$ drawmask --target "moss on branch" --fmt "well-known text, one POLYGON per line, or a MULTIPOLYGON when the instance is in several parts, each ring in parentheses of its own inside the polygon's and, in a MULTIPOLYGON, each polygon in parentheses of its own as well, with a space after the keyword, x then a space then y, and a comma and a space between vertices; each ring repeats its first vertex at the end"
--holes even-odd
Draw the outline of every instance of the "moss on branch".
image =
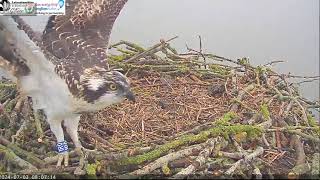
POLYGON ((151 160, 153 160, 163 155, 169 151, 177 148, 181 146, 188 145, 196 143, 204 142, 209 138, 218 136, 222 135, 222 136, 226 137, 232 134, 236 134, 241 132, 245 132, 248 134, 248 138, 254 138, 258 136, 262 131, 262 129, 258 127, 250 125, 232 125, 228 122, 232 119, 236 117, 236 113, 230 112, 225 114, 222 118, 216 120, 216 126, 207 130, 202 131, 198 134, 194 135, 193 134, 189 135, 184 135, 177 139, 167 143, 154 150, 144 154, 132 157, 124 158, 117 162, 117 166, 136 165, 141 164, 151 160))

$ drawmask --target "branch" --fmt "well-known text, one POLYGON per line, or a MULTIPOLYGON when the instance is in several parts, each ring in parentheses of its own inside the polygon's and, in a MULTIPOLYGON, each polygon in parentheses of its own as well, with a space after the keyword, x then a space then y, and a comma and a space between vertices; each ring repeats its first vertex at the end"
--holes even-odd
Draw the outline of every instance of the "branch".
POLYGON ((145 51, 139 54, 134 55, 134 56, 127 60, 124 61, 127 63, 129 63, 141 58, 144 57, 149 54, 153 54, 155 52, 153 51, 160 47, 165 45, 167 43, 177 38, 178 38, 178 36, 174 36, 176 37, 170 38, 170 39, 166 41, 162 41, 159 43, 151 47, 145 51))
POLYGON ((312 166, 311 164, 312 169, 311 174, 315 176, 318 176, 319 178, 320 174, 320 154, 318 153, 314 153, 313 157, 312 158, 312 166))
POLYGON ((189 175, 193 173, 200 167, 206 163, 207 159, 213 150, 214 149, 218 147, 217 145, 220 144, 223 139, 218 137, 216 138, 207 140, 206 144, 206 148, 203 149, 199 154, 194 163, 193 163, 186 168, 181 170, 181 171, 170 178, 174 179, 182 179, 189 175))
POLYGON ((156 169, 161 167, 166 164, 170 162, 190 155, 194 153, 194 152, 198 152, 205 147, 206 143, 200 143, 202 144, 198 144, 176 152, 171 153, 162 157, 147 165, 140 169, 130 173, 129 175, 138 176, 149 174, 156 169))
MULTIPOLYGON (((251 84, 249 85, 239 92, 239 93, 236 99, 236 102, 241 102, 241 101, 244 97, 244 95, 255 88, 255 84, 251 84)), ((231 107, 230 111, 236 112, 238 108, 239 104, 238 103, 234 103, 231 107)))
POLYGON ((0 144, 1 144, 12 150, 18 156, 22 157, 32 164, 38 167, 44 167, 45 165, 43 161, 31 153, 24 150, 20 148, 14 144, 10 143, 8 140, 3 137, 0 136, 0 144))
POLYGON ((37 168, 28 162, 24 160, 18 156, 10 149, 5 146, 4 146, 0 144, 0 152, 6 153, 5 154, 5 155, 9 161, 15 164, 21 168, 26 169, 32 170, 36 170, 37 168))
POLYGON ((225 173, 227 175, 232 175, 237 168, 242 164, 244 163, 248 163, 252 161, 254 159, 263 154, 264 150, 263 147, 258 147, 253 153, 249 154, 242 159, 237 161, 237 162, 232 165, 233 166, 229 168, 225 173))

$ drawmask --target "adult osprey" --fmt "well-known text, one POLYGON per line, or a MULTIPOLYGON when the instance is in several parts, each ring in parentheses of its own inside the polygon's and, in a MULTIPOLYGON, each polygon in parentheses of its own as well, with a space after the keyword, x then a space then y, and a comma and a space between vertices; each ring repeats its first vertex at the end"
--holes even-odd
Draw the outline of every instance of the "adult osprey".
POLYGON ((82 147, 78 137, 78 125, 81 112, 91 112, 100 110, 112 104, 121 102, 124 99, 134 100, 134 96, 130 89, 129 81, 124 75, 117 71, 109 70, 106 57, 106 52, 109 39, 113 24, 127 0, 68 0, 66 6, 66 15, 51 16, 43 33, 41 40, 37 39, 34 33, 29 26, 24 23, 23 20, 16 16, 8 17, 0 17, 0 66, 14 75, 17 79, 18 86, 22 93, 28 96, 32 97, 34 109, 43 109, 46 115, 51 130, 57 138, 57 150, 59 154, 59 160, 56 166, 61 166, 63 159, 66 167, 68 164, 68 146, 64 139, 63 130, 61 126, 62 121, 75 146, 78 149, 82 147))

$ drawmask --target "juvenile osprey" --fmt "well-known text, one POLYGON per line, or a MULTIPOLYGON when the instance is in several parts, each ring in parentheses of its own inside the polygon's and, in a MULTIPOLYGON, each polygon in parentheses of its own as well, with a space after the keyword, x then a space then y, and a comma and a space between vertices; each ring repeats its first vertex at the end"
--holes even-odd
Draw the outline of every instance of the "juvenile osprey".
POLYGON ((81 112, 92 112, 100 110, 112 104, 119 103, 126 98, 134 101, 134 96, 130 89, 129 81, 124 75, 117 71, 109 70, 106 57, 106 52, 110 34, 114 23, 116 19, 127 0, 68 0, 66 6, 66 15, 52 16, 50 17, 40 41, 35 35, 31 28, 27 25, 18 17, 0 17, 0 67, 10 72, 16 77, 19 89, 27 96, 32 97, 34 109, 43 109, 46 115, 51 130, 57 138, 57 150, 59 154, 59 160, 57 166, 61 166, 63 159, 66 167, 68 164, 68 147, 64 137, 63 130, 61 125, 62 121, 76 148, 81 149, 82 147, 78 137, 78 125, 81 112))

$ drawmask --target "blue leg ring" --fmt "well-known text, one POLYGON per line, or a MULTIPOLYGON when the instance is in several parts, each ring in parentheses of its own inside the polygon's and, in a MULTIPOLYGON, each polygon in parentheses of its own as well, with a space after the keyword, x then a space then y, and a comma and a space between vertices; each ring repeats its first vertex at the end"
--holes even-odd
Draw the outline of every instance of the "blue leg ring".
POLYGON ((66 141, 61 141, 63 142, 58 142, 57 145, 57 152, 59 153, 63 153, 68 151, 68 146, 66 141))

